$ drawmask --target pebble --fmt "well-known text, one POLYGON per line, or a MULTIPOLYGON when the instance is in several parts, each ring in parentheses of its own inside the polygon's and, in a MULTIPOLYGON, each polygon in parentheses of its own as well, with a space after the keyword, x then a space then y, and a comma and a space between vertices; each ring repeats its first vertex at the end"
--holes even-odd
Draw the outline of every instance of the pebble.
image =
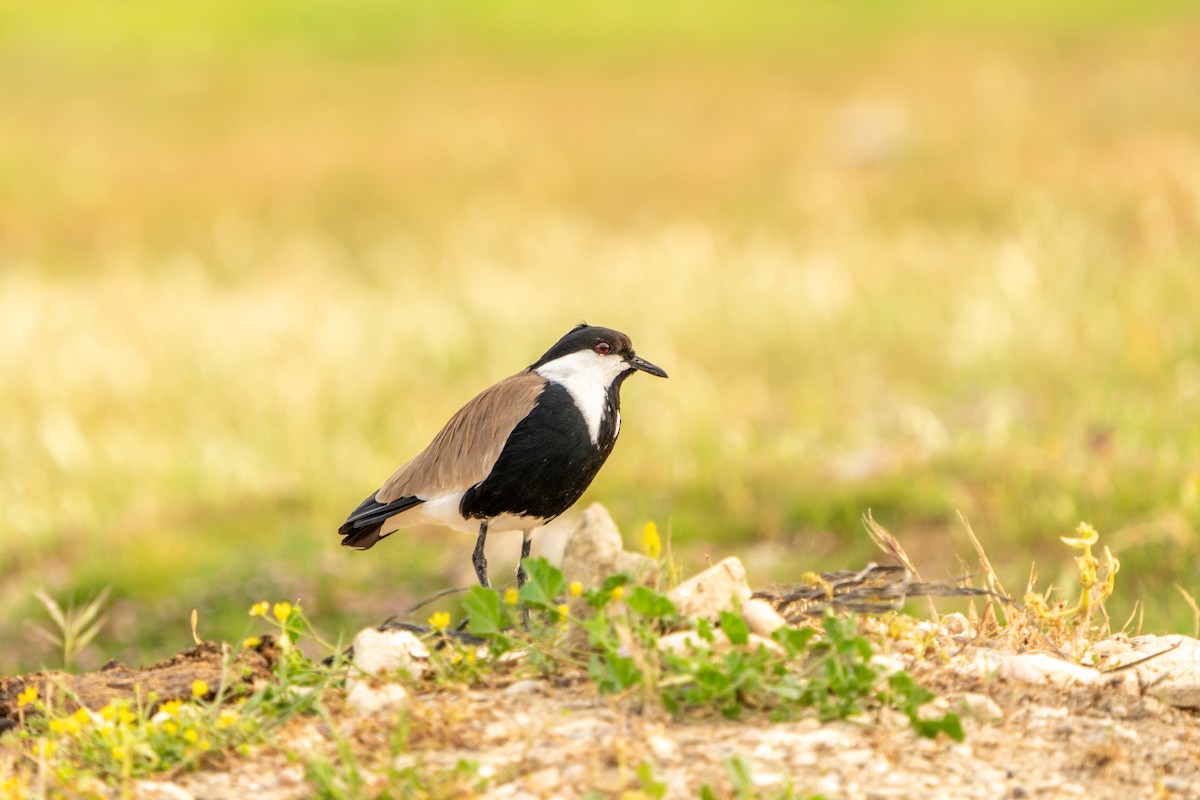
POLYGON ((541 681, 530 679, 524 679, 512 683, 503 690, 503 694, 508 695, 516 695, 539 694, 543 692, 543 685, 541 681))
POLYGON ((729 557, 678 585, 668 593, 668 597, 682 616, 716 620, 722 611, 730 610, 734 599, 744 604, 750 598, 751 592, 742 562, 737 557, 729 557))
POLYGON ((1003 711, 995 701, 987 695, 978 693, 964 693, 958 699, 959 713, 981 722, 992 722, 1002 720, 1004 716, 1003 711))
POLYGON ((369 676, 381 676, 403 671, 417 678, 422 677, 428 668, 429 652, 425 646, 413 633, 403 630, 378 630, 370 628, 360 631, 355 637, 353 643, 353 664, 369 676))
POLYGON ((364 681, 357 681, 348 693, 346 700, 348 706, 359 716, 376 716, 396 712, 407 708, 411 702, 408 692, 400 684, 386 683, 374 688, 364 681))
POLYGON ((787 625, 786 620, 765 600, 751 598, 742 603, 742 617, 752 632, 764 637, 769 637, 777 630, 787 625))

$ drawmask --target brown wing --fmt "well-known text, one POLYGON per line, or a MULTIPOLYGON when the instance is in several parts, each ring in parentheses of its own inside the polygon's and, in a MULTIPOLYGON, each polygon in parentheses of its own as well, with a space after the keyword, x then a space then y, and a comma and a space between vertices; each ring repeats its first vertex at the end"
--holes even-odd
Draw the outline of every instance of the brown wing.
POLYGON ((377 503, 388 503, 403 497, 416 496, 426 499, 466 489, 487 478, 511 432, 534 406, 546 383, 545 379, 532 371, 524 371, 498 382, 475 397, 456 413, 423 451, 401 467, 385 482, 375 496, 377 503))

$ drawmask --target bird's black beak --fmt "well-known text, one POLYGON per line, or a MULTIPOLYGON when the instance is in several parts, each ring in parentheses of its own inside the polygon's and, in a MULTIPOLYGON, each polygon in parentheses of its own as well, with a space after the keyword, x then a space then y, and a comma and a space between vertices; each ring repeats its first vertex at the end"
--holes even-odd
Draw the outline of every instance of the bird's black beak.
POLYGON ((661 368, 638 356, 634 355, 627 359, 627 363, 635 369, 659 377, 664 378, 668 377, 667 373, 661 368))

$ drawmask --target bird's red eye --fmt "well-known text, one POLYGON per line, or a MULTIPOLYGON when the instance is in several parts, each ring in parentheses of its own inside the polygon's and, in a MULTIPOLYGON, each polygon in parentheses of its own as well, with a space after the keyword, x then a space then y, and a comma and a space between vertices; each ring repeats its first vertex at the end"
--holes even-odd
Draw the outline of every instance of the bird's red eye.
POLYGON ((607 355, 611 352, 612 348, 610 344, 606 342, 598 342, 594 347, 595 352, 601 355, 607 355))

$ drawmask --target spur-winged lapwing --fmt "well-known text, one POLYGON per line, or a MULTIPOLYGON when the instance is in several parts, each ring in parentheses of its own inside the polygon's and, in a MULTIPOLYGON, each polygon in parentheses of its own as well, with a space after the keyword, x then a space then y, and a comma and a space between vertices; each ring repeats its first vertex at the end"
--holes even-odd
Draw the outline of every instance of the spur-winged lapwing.
POLYGON ((528 556, 533 529, 556 518, 580 498, 610 454, 620 430, 620 386, 635 370, 666 378, 667 372, 636 355, 628 336, 612 329, 581 324, 575 327, 529 367, 483 391, 457 412, 423 451, 398 469, 377 491, 363 501, 339 529, 343 546, 366 550, 387 535, 407 526, 431 523, 478 534, 472 561, 481 585, 489 585, 484 547, 488 531, 524 530, 517 585, 525 583, 523 560, 528 556))

